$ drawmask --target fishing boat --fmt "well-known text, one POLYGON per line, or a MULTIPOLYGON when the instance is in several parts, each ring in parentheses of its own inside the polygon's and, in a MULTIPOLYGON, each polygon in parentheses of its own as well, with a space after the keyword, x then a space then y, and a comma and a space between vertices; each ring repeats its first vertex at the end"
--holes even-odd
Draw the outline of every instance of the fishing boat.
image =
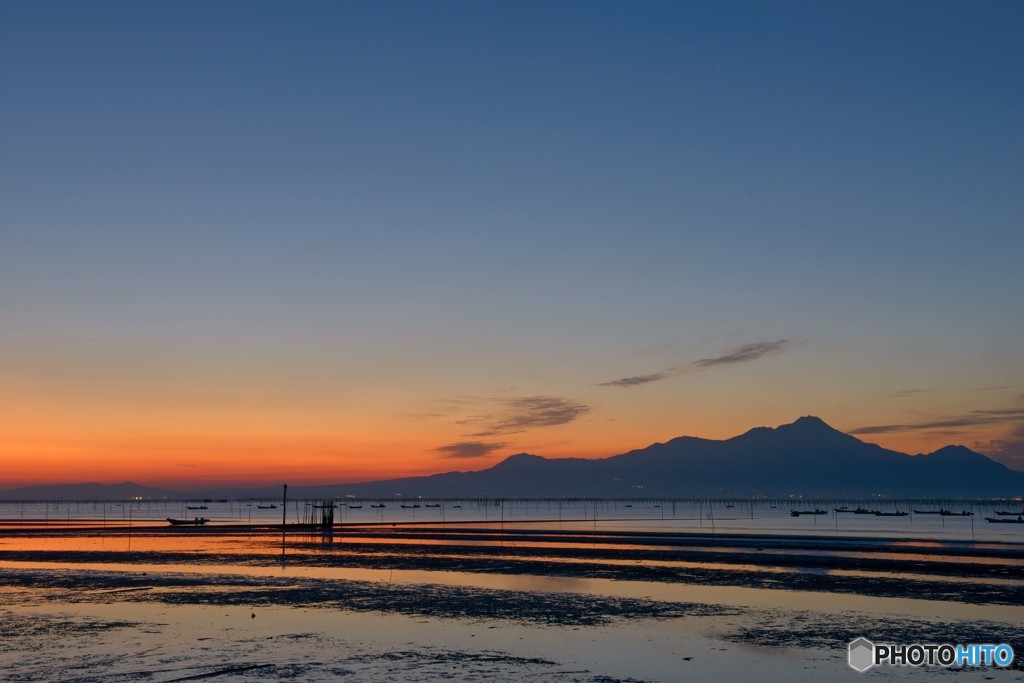
POLYGON ((197 517, 193 519, 186 519, 166 518, 167 522, 172 526, 204 526, 210 519, 197 517))
POLYGON ((401 504, 401 507, 406 509, 419 508, 420 506, 421 505, 415 504, 411 505, 401 504))
POLYGON ((853 514, 862 515, 872 514, 876 514, 876 512, 860 507, 859 507, 853 511, 853 514))
POLYGON ((900 517, 907 516, 909 513, 900 511, 889 512, 875 511, 873 514, 880 517, 900 517))
POLYGON ((1017 519, 1000 519, 985 517, 986 521, 990 523, 1013 524, 1024 524, 1024 516, 1018 515, 1017 519))
POLYGON ((1020 516, 1024 515, 1024 511, 996 511, 995 514, 999 516, 1020 516))
POLYGON ((974 513, 969 511, 953 512, 946 510, 940 510, 939 514, 942 516, 973 516, 974 513))
POLYGON ((274 505, 275 504, 271 504, 269 505, 257 505, 258 510, 259 509, 277 509, 278 506, 274 505))
POLYGON ((360 509, 364 506, 360 505, 348 505, 346 506, 350 509, 360 509))
POLYGON ((940 514, 944 511, 938 510, 927 510, 929 511, 913 509, 914 514, 940 514))
POLYGON ((793 517, 798 517, 802 515, 823 515, 827 514, 827 511, 818 509, 812 510, 802 510, 804 511, 792 510, 790 514, 793 517))
POLYGON ((430 508, 439 508, 442 506, 439 504, 426 504, 425 507, 430 508))
POLYGON ((384 504, 371 504, 370 508, 384 508, 387 506, 384 504))
POLYGON ((203 505, 201 506, 187 506, 185 507, 189 510, 204 510, 208 509, 208 506, 203 505))

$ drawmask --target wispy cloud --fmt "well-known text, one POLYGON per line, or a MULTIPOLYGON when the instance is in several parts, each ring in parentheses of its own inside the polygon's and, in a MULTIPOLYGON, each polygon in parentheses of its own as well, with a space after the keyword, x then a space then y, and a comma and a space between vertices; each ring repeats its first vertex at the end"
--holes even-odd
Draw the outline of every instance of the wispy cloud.
POLYGON ((705 369, 722 365, 727 365, 754 361, 766 356, 782 352, 795 344, 796 340, 783 339, 769 342, 759 342, 740 346, 720 356, 697 360, 689 365, 694 369, 705 369))
POLYGON ((670 370, 663 371, 650 374, 628 377, 601 383, 600 386, 632 387, 667 379, 677 373, 670 370))
POLYGON ((653 373, 622 378, 600 383, 599 386, 628 388, 668 379, 679 375, 711 369, 716 367, 750 362, 785 351, 801 342, 797 340, 781 339, 773 341, 759 342, 743 345, 730 350, 718 356, 700 359, 684 364, 675 366, 653 373))
POLYGON ((873 425, 850 430, 850 434, 858 435, 879 434, 898 432, 923 431, 937 429, 981 426, 1013 422, 1024 419, 1024 408, 974 410, 963 415, 943 418, 935 420, 917 423, 873 425))
POLYGON ((931 393, 931 390, 919 389, 908 389, 895 392, 890 397, 897 398, 905 398, 921 394, 927 393, 931 393))
POLYGON ((462 459, 468 459, 481 457, 487 455, 496 450, 506 447, 507 443, 501 442, 490 443, 475 441, 466 441, 447 444, 432 450, 447 458, 462 459))
POLYGON ((465 436, 476 438, 518 433, 531 429, 567 424, 579 418, 590 410, 589 405, 572 399, 547 395, 505 398, 485 400, 485 405, 493 410, 456 420, 455 425, 477 425, 479 430, 465 436))
POLYGON ((974 447, 1013 469, 1024 470, 1024 424, 1020 424, 1010 432, 1006 438, 993 440, 985 444, 979 443, 974 447))
POLYGON ((573 421, 591 409, 587 405, 571 399, 544 395, 510 399, 504 402, 508 412, 496 423, 495 428, 503 431, 562 425, 573 421))

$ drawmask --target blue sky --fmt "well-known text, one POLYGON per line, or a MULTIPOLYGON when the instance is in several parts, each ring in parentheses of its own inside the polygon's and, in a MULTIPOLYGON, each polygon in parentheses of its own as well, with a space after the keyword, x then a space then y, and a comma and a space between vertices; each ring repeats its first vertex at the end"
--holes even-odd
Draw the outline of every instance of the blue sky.
MULTIPOLYGON (((410 425, 401 415, 434 413, 430 402, 502 391, 582 402, 598 424, 576 420, 503 439, 503 447, 592 457, 684 433, 721 436, 814 411, 840 428, 926 423, 979 410, 1017 409, 1024 389, 1022 290, 1024 121, 1024 9, 1018 3, 573 3, 54 3, 8 3, 0 9, 0 245, 0 371, 12 378, 3 400, 17 406, 29 450, 56 431, 84 455, 121 419, 141 429, 140 444, 190 433, 231 440, 256 413, 264 424, 293 424, 296 404, 319 416, 288 437, 335 439, 340 462, 360 462, 376 447, 424 470, 439 467, 433 448, 465 440, 458 415, 410 425), (616 392, 599 384, 783 339, 795 341, 787 351, 711 373, 616 392), (367 445, 382 431, 406 436, 386 447, 367 445), (358 426, 330 419, 359 414, 358 426)), ((1016 421, 954 433, 888 432, 894 447, 1010 443, 1016 421)))

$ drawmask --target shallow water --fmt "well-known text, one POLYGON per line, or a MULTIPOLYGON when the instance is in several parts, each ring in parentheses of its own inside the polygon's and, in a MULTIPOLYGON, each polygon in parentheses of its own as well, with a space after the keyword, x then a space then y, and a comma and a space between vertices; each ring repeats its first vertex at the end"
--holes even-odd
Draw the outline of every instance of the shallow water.
MULTIPOLYGON (((7 517, 8 531, 0 530, 0 577, 42 572, 42 588, 0 584, 0 619, 39 626, 5 642, 0 666, 18 680, 76 680, 132 680, 143 673, 152 681, 223 672, 217 680, 275 680, 288 676, 310 681, 431 679, 538 681, 680 680, 841 682, 864 679, 846 666, 845 644, 857 635, 914 639, 923 630, 941 638, 1024 633, 1024 609, 1018 604, 974 604, 970 590, 1023 584, 1011 572, 1024 563, 1024 535, 1016 526, 990 530, 967 518, 871 518, 790 518, 787 510, 754 509, 754 519, 725 516, 716 508, 713 532, 706 502, 699 516, 660 518, 672 508, 562 505, 563 520, 544 520, 554 505, 508 506, 495 523, 490 506, 345 511, 346 524, 330 537, 307 531, 276 532, 242 528, 168 529, 158 515, 181 515, 180 502, 121 506, 93 531, 71 530, 83 524, 96 525, 96 504, 46 503, 41 525, 7 517), (415 615, 392 613, 387 591, 420 591, 430 596, 443 589, 529 597, 559 605, 565 596, 646 601, 650 604, 705 605, 720 611, 658 619, 637 613, 593 625, 549 625, 521 621, 515 616, 466 618, 430 616, 430 599, 415 615), (335 593, 348 585, 378 586, 383 591, 374 610, 351 610, 335 598, 321 605, 312 587, 298 603, 274 604, 279 587, 313 581, 335 593), (826 581, 818 590, 796 590, 784 580, 795 575, 856 582, 889 581, 905 587, 899 595, 833 592, 826 581), (759 577, 759 585, 713 585, 697 579, 635 580, 608 577, 631 567, 696 573, 696 577, 759 577), (182 604, 199 585, 205 594, 253 592, 252 604, 182 604), (472 569, 467 571, 415 568, 433 557, 472 569), (896 569, 884 571, 850 568, 860 561, 891 563, 896 569), (355 528, 353 517, 376 515, 385 526, 355 528), (963 568, 962 576, 921 573, 946 564, 963 568), (114 585, 89 579, 102 573, 129 578, 114 585), (190 577, 196 588, 167 583, 167 577, 190 577), (569 521, 567 511, 592 514, 588 520, 569 521), (68 576, 78 576, 75 588, 56 588, 68 576), (800 566, 826 559, 837 567, 800 566), (594 575, 570 575, 577 565, 594 575), (231 667, 256 667, 231 674, 231 667)), ((894 680, 1021 680, 1021 672, 986 669, 960 673, 923 668, 875 670, 869 675, 894 680)), ((249 520, 247 506, 233 501, 196 512, 225 525, 249 520)), ((0 505, 0 518, 12 511, 9 503, 0 505)))

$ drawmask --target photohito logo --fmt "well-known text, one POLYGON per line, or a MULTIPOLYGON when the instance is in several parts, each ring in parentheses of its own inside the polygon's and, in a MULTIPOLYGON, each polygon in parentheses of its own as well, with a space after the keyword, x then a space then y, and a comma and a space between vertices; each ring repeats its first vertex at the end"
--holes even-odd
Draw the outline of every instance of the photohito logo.
POLYGON ((911 644, 907 645, 891 644, 875 644, 861 636, 848 644, 848 660, 849 666, 859 672, 864 672, 877 665, 886 664, 893 666, 911 666, 934 665, 945 667, 958 666, 991 666, 1006 667, 1012 664, 1014 657, 1013 648, 1007 644, 911 644))

